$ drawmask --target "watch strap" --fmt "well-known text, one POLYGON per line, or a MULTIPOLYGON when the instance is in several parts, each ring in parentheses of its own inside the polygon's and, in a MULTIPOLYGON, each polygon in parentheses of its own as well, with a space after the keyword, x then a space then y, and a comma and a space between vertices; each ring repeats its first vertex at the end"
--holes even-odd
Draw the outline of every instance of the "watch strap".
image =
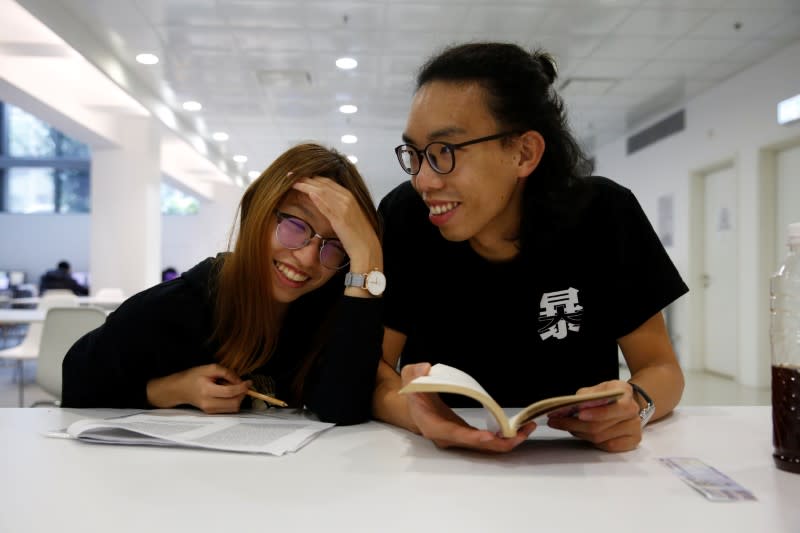
POLYGON ((354 287, 364 289, 366 286, 366 281, 367 275, 352 272, 348 272, 345 276, 344 283, 345 287, 354 287))

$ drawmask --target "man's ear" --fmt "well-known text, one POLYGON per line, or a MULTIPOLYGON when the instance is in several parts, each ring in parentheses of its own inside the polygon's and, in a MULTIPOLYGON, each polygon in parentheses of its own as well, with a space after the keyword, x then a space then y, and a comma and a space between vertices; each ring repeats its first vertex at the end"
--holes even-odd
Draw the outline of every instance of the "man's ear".
POLYGON ((520 135, 519 139, 520 143, 520 158, 518 162, 519 173, 519 177, 526 177, 532 173, 537 167, 541 160, 545 149, 545 141, 541 134, 534 130, 529 130, 520 135))

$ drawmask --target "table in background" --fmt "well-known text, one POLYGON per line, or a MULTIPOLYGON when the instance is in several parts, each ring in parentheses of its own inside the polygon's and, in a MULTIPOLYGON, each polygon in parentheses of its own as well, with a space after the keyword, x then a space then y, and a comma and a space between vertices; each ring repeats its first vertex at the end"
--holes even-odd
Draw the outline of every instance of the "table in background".
MULTIPOLYGON (((125 300, 102 298, 98 298, 91 296, 77 296, 76 298, 79 305, 94 306, 112 310, 117 308, 125 300)), ((19 306, 23 305, 28 306, 37 306, 41 300, 41 297, 23 297, 21 298, 14 298, 5 303, 8 305, 15 306, 19 306)))
POLYGON ((0 308, 0 324, 23 324, 35 322, 43 322, 45 318, 46 313, 37 309, 6 309, 0 308))
MULTIPOLYGON (((553 430, 541 432, 510 454, 493 456, 460 450, 441 450, 420 436, 377 422, 328 430, 295 454, 277 457, 189 449, 100 445, 42 437, 42 433, 96 412, 61 409, 0 409, 0 455, 7 463, 2 469, 0 531, 50 531, 113 532, 170 531, 213 532, 228 531, 467 532, 556 531, 671 532, 744 532, 795 533, 800 531, 800 475, 779 471, 772 463, 770 407, 683 407, 667 419, 651 425, 640 448, 620 455, 602 452, 553 430), (663 456, 694 456, 719 469, 753 492, 759 500, 717 504, 706 500, 656 460, 663 456)), ((468 420, 483 420, 483 410, 459 410, 468 420)))

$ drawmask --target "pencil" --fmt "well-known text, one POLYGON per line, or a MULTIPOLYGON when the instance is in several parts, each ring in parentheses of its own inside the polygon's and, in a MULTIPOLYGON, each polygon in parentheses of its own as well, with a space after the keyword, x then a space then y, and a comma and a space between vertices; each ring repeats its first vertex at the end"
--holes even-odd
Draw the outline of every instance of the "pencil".
POLYGON ((288 404, 278 399, 271 396, 260 393, 251 389, 250 389, 245 393, 249 396, 254 398, 263 400, 269 404, 282 407, 287 407, 288 404))

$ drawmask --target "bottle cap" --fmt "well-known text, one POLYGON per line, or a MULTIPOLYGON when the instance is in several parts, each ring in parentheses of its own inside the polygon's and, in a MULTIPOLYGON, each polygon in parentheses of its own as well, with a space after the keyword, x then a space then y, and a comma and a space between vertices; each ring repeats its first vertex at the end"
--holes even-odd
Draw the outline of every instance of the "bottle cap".
POLYGON ((796 245, 800 244, 800 222, 788 224, 787 239, 787 243, 790 245, 796 245))

